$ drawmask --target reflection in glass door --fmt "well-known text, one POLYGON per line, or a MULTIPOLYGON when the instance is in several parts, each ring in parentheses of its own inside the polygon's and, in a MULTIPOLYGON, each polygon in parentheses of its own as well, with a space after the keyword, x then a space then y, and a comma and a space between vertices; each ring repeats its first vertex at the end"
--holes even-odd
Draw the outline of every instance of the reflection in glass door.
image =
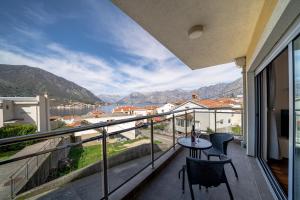
POLYGON ((295 130, 294 141, 294 172, 293 182, 294 188, 293 187, 294 194, 294 199, 300 199, 300 146, 300 36, 297 36, 299 37, 295 39, 293 43, 293 51, 294 73, 294 132, 295 130))

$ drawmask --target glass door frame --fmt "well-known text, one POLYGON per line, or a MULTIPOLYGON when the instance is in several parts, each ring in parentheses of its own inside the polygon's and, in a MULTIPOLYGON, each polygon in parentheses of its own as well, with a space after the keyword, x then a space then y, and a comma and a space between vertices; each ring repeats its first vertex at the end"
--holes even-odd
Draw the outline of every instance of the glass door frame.
MULTIPOLYGON (((255 76, 255 114, 256 118, 255 120, 256 149, 256 156, 262 169, 268 180, 276 196, 279 200, 287 200, 288 198, 277 180, 273 174, 270 168, 267 163, 263 158, 263 146, 262 146, 265 142, 262 134, 267 124, 264 124, 266 118, 266 113, 263 114, 264 110, 264 105, 261 104, 264 103, 260 100, 265 99, 265 100, 269 98, 267 92, 263 91, 263 87, 267 87, 264 78, 267 79, 267 78, 266 74, 271 62, 277 58, 276 56, 267 66, 256 75, 255 76), (265 75, 262 74, 265 73, 265 75), (265 95, 267 96, 262 96, 265 95)), ((280 52, 277 56, 281 54, 286 48, 280 52)))
POLYGON ((299 32, 297 36, 290 42, 288 47, 289 49, 289 65, 292 67, 289 67, 289 76, 291 77, 289 80, 289 84, 291 87, 289 91, 290 93, 289 97, 290 99, 289 103, 290 105, 290 110, 292 110, 293 111, 289 113, 289 118, 294 120, 290 120, 289 128, 292 129, 292 134, 291 131, 292 137, 289 141, 289 156, 291 156, 293 161, 289 162, 289 182, 292 186, 290 190, 289 189, 289 194, 292 194, 292 197, 294 197, 295 191, 295 183, 296 177, 295 170, 295 165, 296 145, 296 133, 297 129, 296 122, 296 116, 295 97, 295 69, 294 48, 294 41, 298 39, 300 39, 300 29, 299 32))
POLYGON ((294 104, 294 69, 293 46, 293 42, 300 34, 300 18, 296 24, 290 27, 283 36, 273 48, 269 54, 257 67, 254 72, 254 77, 255 113, 255 150, 255 154, 274 192, 278 199, 283 199, 294 200, 294 165, 295 143, 295 124, 294 119, 295 115, 294 104), (261 123, 259 113, 261 110, 260 100, 258 98, 259 92, 258 88, 262 81, 258 81, 258 75, 286 48, 288 48, 288 60, 289 82, 289 145, 289 152, 288 185, 289 183, 288 192, 288 199, 280 192, 281 188, 276 180, 261 157, 261 132, 261 123))

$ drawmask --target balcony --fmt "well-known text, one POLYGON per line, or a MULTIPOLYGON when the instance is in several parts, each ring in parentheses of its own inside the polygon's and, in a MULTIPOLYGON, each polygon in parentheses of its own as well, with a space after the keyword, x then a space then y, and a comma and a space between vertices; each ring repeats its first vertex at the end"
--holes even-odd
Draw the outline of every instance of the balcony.
MULTIPOLYGON (((240 110, 202 109, 188 109, 155 115, 138 117, 101 123, 91 124, 81 127, 4 139, 0 139, 0 147, 26 141, 34 141, 38 144, 50 140, 55 147, 44 148, 37 151, 0 161, 1 170, 13 166, 20 165, 19 169, 12 174, 1 174, 2 179, 0 187, 2 199, 20 199, 29 198, 52 199, 120 199, 124 198, 131 199, 190 199, 187 179, 185 183, 186 187, 184 195, 181 190, 181 181, 177 176, 178 171, 185 162, 185 158, 188 154, 187 150, 176 144, 176 137, 188 135, 190 130, 188 125, 198 121, 203 126, 203 119, 208 117, 212 119, 203 132, 205 136, 209 130, 220 131, 229 131, 220 121, 226 119, 226 115, 236 118, 237 114, 242 120, 242 114, 240 110), (79 140, 74 139, 74 133, 87 130, 97 130, 98 134, 79 140), (130 122, 136 122, 134 127, 124 128, 118 131, 111 127, 130 122), (176 124, 176 118, 185 120, 183 132, 176 124), (129 136, 132 130, 138 138, 124 140, 124 135, 129 136), (92 163, 88 161, 96 156, 92 163), (66 162, 71 158, 72 162, 66 162)), ((228 154, 232 159, 237 169, 240 179, 236 179, 231 168, 226 166, 226 173, 235 199, 273 199, 268 187, 254 158, 248 157, 240 144, 241 130, 236 135, 237 140, 229 145, 228 154)), ((195 188, 196 198, 215 199, 229 199, 225 186, 222 185, 216 188, 212 188, 199 190, 195 188)))

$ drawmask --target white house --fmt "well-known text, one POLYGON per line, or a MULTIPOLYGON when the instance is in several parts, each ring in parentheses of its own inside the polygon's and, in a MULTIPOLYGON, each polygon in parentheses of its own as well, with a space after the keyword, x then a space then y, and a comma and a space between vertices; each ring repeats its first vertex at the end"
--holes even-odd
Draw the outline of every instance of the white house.
MULTIPOLYGON (((185 102, 180 105, 171 111, 175 111, 182 110, 192 108, 200 108, 195 114, 195 130, 207 131, 209 129, 220 132, 231 132, 232 127, 237 126, 241 126, 241 120, 242 120, 240 112, 232 110, 232 108, 237 108, 239 107, 232 98, 208 99, 199 99, 195 96, 193 96, 193 99, 185 102)), ((187 113, 187 116, 185 116, 185 112, 181 112, 176 114, 175 115, 175 128, 177 132, 181 133, 185 133, 185 131, 190 132, 193 124, 194 118, 194 113, 187 113), (185 117, 187 118, 187 122, 185 121, 185 117)))
POLYGON ((38 131, 47 131, 51 129, 50 124, 50 108, 48 96, 44 95, 45 96, 27 97, 0 97, 0 127, 2 127, 6 124, 19 123, 30 123, 36 125, 38 131))
MULTIPOLYGON (((147 116, 148 114, 148 110, 144 108, 137 108, 133 111, 133 115, 137 117, 143 116, 147 116)), ((141 121, 146 122, 147 122, 147 119, 145 119, 141 121)))
MULTIPOLYGON (((135 117, 134 115, 128 116, 129 115, 111 114, 105 114, 97 118, 86 118, 83 120, 91 124, 103 122, 108 122, 118 120, 126 119, 130 118, 135 117)), ((130 128, 135 127, 136 123, 134 120, 133 122, 129 122, 121 124, 115 125, 110 126, 105 128, 107 132, 107 133, 111 133, 117 131, 130 128)), ((94 136, 99 134, 97 131, 93 130, 89 130, 87 131, 83 131, 77 132, 74 134, 76 137, 81 136, 82 138, 86 138, 94 136)), ((135 139, 137 135, 136 132, 136 130, 131 130, 126 132, 120 133, 121 136, 130 139, 135 139)))
POLYGON ((175 105, 171 103, 166 103, 168 104, 165 104, 162 106, 156 109, 157 113, 159 114, 168 112, 175 108, 175 105))

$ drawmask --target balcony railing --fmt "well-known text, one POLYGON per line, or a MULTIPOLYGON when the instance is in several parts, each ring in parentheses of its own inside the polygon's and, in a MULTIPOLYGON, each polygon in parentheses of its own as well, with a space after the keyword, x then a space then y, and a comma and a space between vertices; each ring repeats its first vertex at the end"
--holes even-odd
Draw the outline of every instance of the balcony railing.
MULTIPOLYGON (((16 177, 15 174, 21 171, 24 172, 27 181, 31 178, 27 175, 34 169, 29 169, 30 163, 37 158, 62 150, 78 147, 93 141, 100 141, 101 145, 101 165, 100 174, 103 185, 98 191, 103 191, 100 198, 103 199, 108 199, 109 196, 149 166, 155 167, 155 161, 168 152, 175 150, 176 141, 176 137, 181 136, 187 136, 190 131, 191 124, 198 125, 202 132, 207 133, 211 131, 216 132, 232 132, 233 129, 227 127, 224 123, 231 124, 232 128, 238 127, 234 134, 239 137, 243 137, 242 125, 243 117, 241 109, 212 109, 190 108, 187 109, 152 115, 136 117, 125 119, 91 124, 80 127, 66 129, 21 136, 2 139, 0 139, 0 147, 17 143, 28 141, 34 141, 49 140, 55 138, 59 138, 70 137, 76 132, 84 131, 93 129, 98 131, 99 135, 71 143, 64 144, 53 147, 40 149, 40 151, 0 161, 0 167, 4 167, 4 165, 14 163, 24 159, 28 159, 25 165, 20 166, 19 170, 8 178, 7 184, 10 190, 1 189, 3 185, 0 185, 0 191, 6 191, 7 197, 12 199, 24 191, 21 187, 15 187, 21 183, 25 185, 24 180, 19 181, 20 177, 16 177), (137 170, 120 183, 113 185, 110 178, 114 176, 108 176, 110 168, 113 164, 108 155, 108 145, 111 145, 111 138, 116 137, 120 137, 120 134, 133 130, 141 130, 138 132, 146 138, 149 138, 149 143, 147 139, 145 145, 150 145, 150 149, 149 158, 146 153, 146 158, 143 166, 139 166, 137 170), (138 122, 136 126, 112 132, 107 133, 107 128, 115 125, 124 124, 130 122, 138 122), (180 118, 184 120, 184 127, 180 126, 175 120, 180 118), (160 145, 164 147, 156 149, 160 145), (159 126, 159 124, 164 124, 164 126, 159 126), (224 117, 228 115, 231 117, 224 117)), ((38 167, 38 165, 33 167, 38 167)))

